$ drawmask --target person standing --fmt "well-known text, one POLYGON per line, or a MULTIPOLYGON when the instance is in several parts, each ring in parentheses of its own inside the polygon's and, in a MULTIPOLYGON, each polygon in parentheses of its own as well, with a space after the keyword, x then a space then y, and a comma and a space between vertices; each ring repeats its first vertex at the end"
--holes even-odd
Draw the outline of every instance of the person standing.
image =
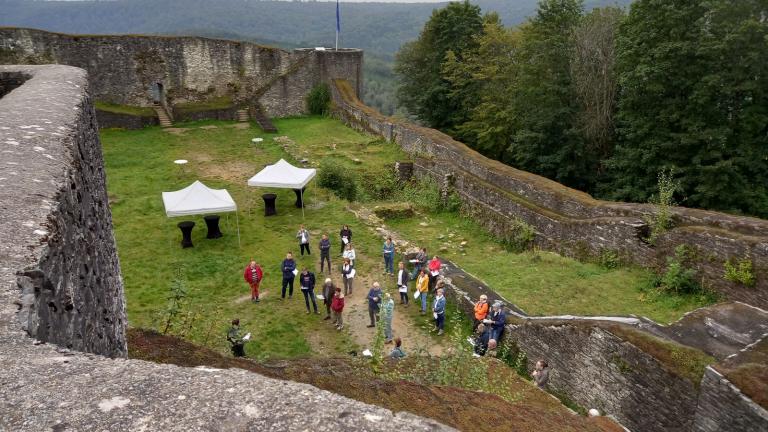
POLYGON ((352 292, 355 273, 356 273, 349 259, 345 257, 342 267, 342 276, 344 288, 344 294, 349 296, 352 292))
POLYGON ((438 277, 440 273, 441 266, 441 262, 438 256, 434 256, 432 260, 431 259, 428 265, 429 273, 429 291, 434 291, 438 277))
POLYGON ((421 314, 426 313, 427 307, 427 296, 429 289, 429 279, 426 268, 422 268, 416 282, 416 289, 420 292, 421 306, 421 314))
POLYGON ((343 319, 342 314, 344 307, 345 303, 344 296, 342 292, 340 287, 336 287, 335 290, 331 305, 331 309, 333 313, 333 323, 336 327, 338 331, 343 329, 343 319))
POLYGON ((385 242, 383 246, 383 254, 385 266, 384 274, 394 275, 393 263, 395 254, 395 246, 393 242, 391 237, 388 237, 385 242))
POLYGON ((289 294, 289 300, 292 296, 294 285, 294 281, 296 274, 296 263, 293 258, 292 252, 288 252, 285 259, 282 262, 281 269, 282 267, 282 293, 281 298, 284 299, 285 297, 287 287, 290 287, 289 294))
POLYGON ((369 313, 370 323, 367 327, 371 328, 375 326, 377 321, 379 317, 380 306, 382 302, 382 297, 383 293, 378 282, 374 282, 372 287, 369 291, 367 298, 368 300, 368 309, 369 313))
POLYGON ((240 319, 235 319, 231 321, 231 326, 227 334, 227 340, 231 345, 231 350, 234 357, 245 357, 244 346, 245 342, 240 334, 240 319))
POLYGON ((251 260, 244 270, 244 277, 245 281, 249 284, 251 291, 251 301, 257 303, 259 302, 259 289, 260 283, 263 277, 263 271, 259 265, 257 264, 255 260, 251 260))
POLYGON ((394 301, 390 293, 385 293, 385 298, 382 305, 382 316, 385 326, 384 331, 386 344, 392 343, 393 336, 392 333, 392 322, 394 310, 394 301))
POLYGON ((411 279, 416 279, 420 272, 423 267, 424 269, 427 264, 428 254, 427 256, 426 248, 421 248, 417 253, 414 259, 415 260, 414 265, 414 270, 411 275, 411 279))
POLYGON ((438 335, 443 335, 444 331, 445 312, 446 304, 446 300, 443 294, 443 288, 438 288, 435 300, 433 306, 433 312, 435 315, 436 324, 436 328, 438 331, 438 335))
POLYGON ((309 304, 311 299, 312 304, 315 314, 318 314, 318 308, 316 303, 314 290, 315 284, 315 277, 314 273, 310 272, 305 266, 302 272, 299 277, 300 279, 300 287, 302 292, 304 296, 307 314, 311 313, 309 304))
POLYGON ((310 234, 308 230, 307 231, 302 223, 298 232, 297 233, 296 237, 299 241, 300 251, 301 256, 304 256, 304 252, 306 249, 307 254, 311 256, 310 245, 310 234))
POLYGON ((532 376, 537 386, 541 389, 545 389, 549 378, 549 374, 548 363, 543 359, 536 362, 534 370, 532 373, 532 376))
POLYGON ((405 264, 401 261, 398 265, 397 281, 396 282, 398 288, 398 292, 400 293, 401 304, 408 306, 409 301, 408 290, 408 286, 407 286, 409 275, 405 268, 405 264))
POLYGON ((476 329, 481 322, 485 319, 488 314, 489 308, 487 301, 487 295, 481 295, 478 301, 474 306, 474 326, 476 329))
POLYGON ((346 247, 352 240, 352 232, 348 225, 344 225, 340 231, 340 235, 341 239, 340 246, 342 255, 346 249, 346 247))
POLYGON ((319 243, 319 247, 321 255, 321 273, 325 272, 324 271, 324 263, 327 262, 328 270, 330 273, 331 269, 330 252, 331 246, 330 241, 327 234, 323 234, 321 239, 319 243))
POLYGON ((334 294, 335 294, 336 288, 332 282, 332 278, 326 278, 323 287, 322 292, 323 298, 323 302, 326 308, 326 312, 327 314, 324 320, 329 320, 331 317, 331 307, 334 294))
POLYGON ((482 322, 486 324, 490 324, 491 328, 490 330, 491 332, 490 339, 496 340, 497 342, 500 341, 506 322, 506 316, 503 310, 501 302, 497 301, 493 304, 491 312, 487 318, 482 322))
POLYGON ((343 254, 343 258, 348 259, 349 259, 351 265, 354 266, 355 264, 356 255, 354 247, 353 247, 352 243, 348 243, 345 250, 343 254))
POLYGON ((404 358, 406 355, 404 351, 403 351, 401 347, 402 341, 400 337, 394 339, 395 345, 394 349, 390 352, 390 353, 389 357, 397 360, 398 359, 404 358))

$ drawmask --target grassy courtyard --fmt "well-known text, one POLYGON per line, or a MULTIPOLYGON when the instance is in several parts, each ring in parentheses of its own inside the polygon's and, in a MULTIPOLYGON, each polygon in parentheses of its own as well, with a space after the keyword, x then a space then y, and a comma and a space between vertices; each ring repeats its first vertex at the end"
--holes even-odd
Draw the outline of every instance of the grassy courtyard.
MULTIPOLYGON (((257 128, 231 122, 210 121, 186 123, 169 132, 156 127, 133 131, 103 130, 102 135, 113 218, 127 295, 129 322, 133 327, 162 328, 171 284, 179 273, 187 291, 181 312, 172 322, 172 332, 225 353, 227 344, 223 337, 230 318, 240 317, 243 327, 259 336, 249 344, 249 353, 262 358, 292 358, 343 353, 358 347, 347 332, 337 332, 322 322, 322 316, 306 316, 300 291, 291 302, 280 302, 280 263, 286 251, 298 249, 295 234, 302 220, 301 211, 293 206, 295 196, 291 190, 265 190, 246 187, 246 180, 266 165, 283 158, 295 163, 295 158, 307 158, 312 164, 325 159, 362 173, 406 158, 395 146, 354 131, 331 119, 308 117, 276 120, 280 134, 264 134, 257 128), (201 216, 168 219, 165 215, 160 192, 183 188, 197 179, 214 188, 227 188, 237 203, 242 245, 238 247, 234 214, 222 214, 223 239, 205 240, 205 225, 201 216), (248 288, 242 278, 242 270, 251 257, 264 267, 263 301, 257 305, 250 304, 248 288), (177 223, 187 219, 197 222, 193 234, 194 248, 180 249, 177 223), (278 216, 264 218, 261 193, 277 192, 278 216), (172 163, 175 159, 190 160, 183 170, 172 163), (263 143, 251 144, 252 137, 264 137, 263 143)), ((507 298, 533 314, 641 314, 666 323, 705 303, 702 299, 691 297, 652 297, 640 291, 650 275, 646 271, 630 268, 608 269, 543 252, 515 254, 507 251, 473 222, 453 213, 430 213, 386 223, 415 244, 424 244, 432 253, 449 244, 442 254, 487 282, 507 298), (466 248, 456 248, 459 238, 467 241, 466 248)), ((353 229, 360 273, 375 275, 381 273, 380 240, 347 210, 348 203, 312 183, 307 191, 306 225, 313 233, 312 245, 315 250, 320 233, 329 232, 333 245, 334 266, 338 266, 338 232, 342 224, 349 224, 353 229)), ((298 265, 317 270, 317 254, 309 258, 297 257, 298 265)), ((429 322, 416 314, 413 307, 409 314, 419 327, 429 327, 429 322)))

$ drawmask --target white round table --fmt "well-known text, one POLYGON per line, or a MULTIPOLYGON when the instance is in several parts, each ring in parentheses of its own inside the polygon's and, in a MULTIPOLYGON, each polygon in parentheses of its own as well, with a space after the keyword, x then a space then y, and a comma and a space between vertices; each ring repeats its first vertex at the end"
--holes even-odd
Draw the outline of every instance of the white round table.
POLYGON ((259 143, 263 141, 263 138, 253 138, 251 141, 254 143, 259 143))

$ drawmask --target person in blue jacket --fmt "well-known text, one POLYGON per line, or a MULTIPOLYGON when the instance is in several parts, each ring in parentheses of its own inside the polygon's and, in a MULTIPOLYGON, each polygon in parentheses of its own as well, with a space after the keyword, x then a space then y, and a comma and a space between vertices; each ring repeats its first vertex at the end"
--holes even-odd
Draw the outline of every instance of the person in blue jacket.
POLYGON ((295 275, 294 272, 296 269, 296 263, 293 258, 292 252, 288 252, 285 259, 283 260, 281 266, 282 276, 282 293, 281 298, 284 299, 286 294, 286 288, 290 286, 289 293, 289 299, 292 298, 292 294, 293 292, 295 275))
POLYGON ((438 331, 438 335, 443 335, 444 331, 446 300, 444 296, 444 290, 440 287, 437 291, 436 297, 433 306, 433 312, 435 315, 436 324, 436 328, 438 331))
POLYGON ((394 275, 394 269, 393 265, 395 254, 395 246, 393 242, 391 237, 388 237, 383 245, 383 254, 385 266, 384 274, 394 275))
POLYGON ((374 282, 372 288, 370 289, 367 297, 368 301, 368 308, 370 320, 369 328, 375 327, 378 318, 380 307, 382 300, 383 293, 378 282, 374 282))
POLYGON ((311 300, 315 315, 319 313, 315 297, 314 289, 315 285, 315 275, 306 268, 308 267, 304 267, 302 272, 299 275, 299 281, 301 290, 304 296, 307 314, 311 314, 309 303, 311 298, 311 300))
POLYGON ((506 322, 506 316, 502 306, 501 302, 497 301, 493 304, 491 312, 483 322, 490 325, 490 338, 499 342, 503 332, 506 322))

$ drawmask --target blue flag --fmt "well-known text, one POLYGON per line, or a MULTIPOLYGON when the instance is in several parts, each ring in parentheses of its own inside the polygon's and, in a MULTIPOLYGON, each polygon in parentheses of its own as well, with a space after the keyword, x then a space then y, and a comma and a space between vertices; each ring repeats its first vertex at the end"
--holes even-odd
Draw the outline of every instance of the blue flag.
POLYGON ((340 11, 339 0, 337 0, 336 11, 336 32, 339 33, 340 33, 340 11))

